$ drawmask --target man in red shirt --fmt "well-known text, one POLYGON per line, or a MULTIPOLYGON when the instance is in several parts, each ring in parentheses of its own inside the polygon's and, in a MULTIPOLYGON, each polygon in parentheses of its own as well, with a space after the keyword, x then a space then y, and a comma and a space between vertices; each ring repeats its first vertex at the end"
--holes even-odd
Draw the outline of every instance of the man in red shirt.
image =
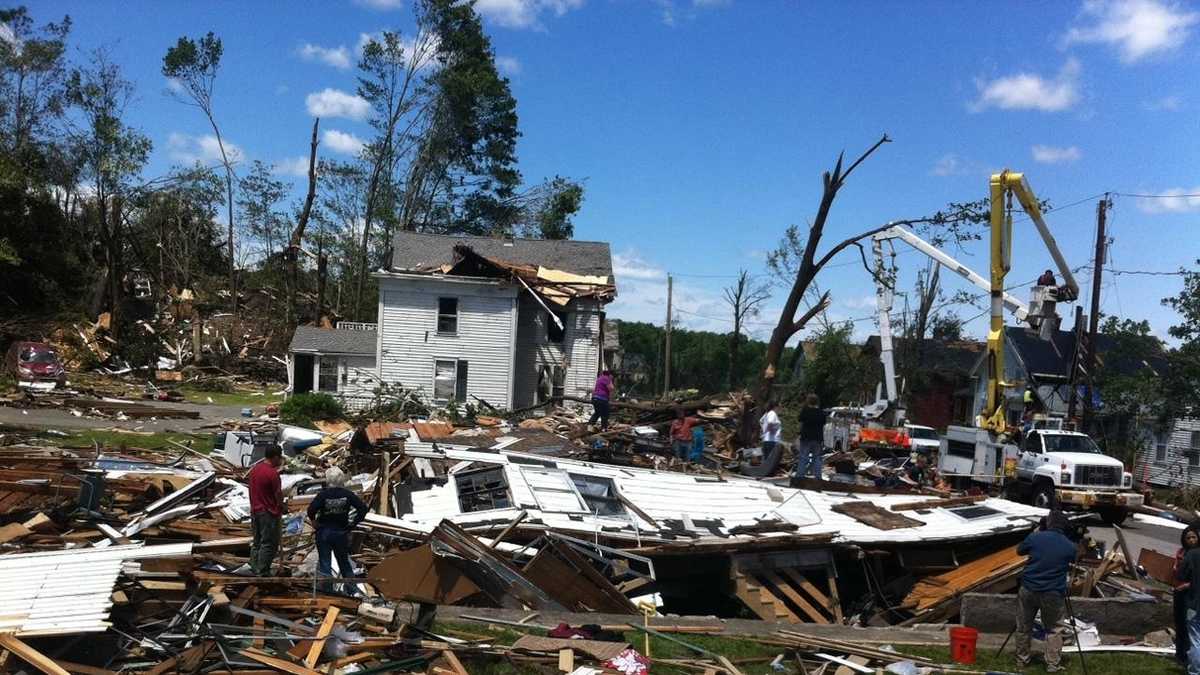
POLYGON ((271 446, 266 451, 264 460, 256 464, 248 474, 253 540, 251 548, 250 565, 254 575, 260 577, 271 576, 272 565, 279 549, 283 503, 280 477, 277 469, 282 463, 281 449, 277 446, 271 446))

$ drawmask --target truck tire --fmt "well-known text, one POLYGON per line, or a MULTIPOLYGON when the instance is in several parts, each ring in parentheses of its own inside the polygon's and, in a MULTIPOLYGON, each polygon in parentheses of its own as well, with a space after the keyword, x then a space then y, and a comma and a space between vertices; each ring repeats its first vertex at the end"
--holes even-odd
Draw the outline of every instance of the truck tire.
POLYGON ((1098 509, 1098 513, 1106 524, 1112 526, 1119 526, 1124 523, 1128 516, 1128 510, 1123 507, 1115 506, 1117 507, 1105 507, 1098 509))
POLYGON ((1051 509, 1055 503, 1054 487, 1053 483, 1047 480, 1039 480, 1034 485, 1030 501, 1032 505, 1040 508, 1051 509))

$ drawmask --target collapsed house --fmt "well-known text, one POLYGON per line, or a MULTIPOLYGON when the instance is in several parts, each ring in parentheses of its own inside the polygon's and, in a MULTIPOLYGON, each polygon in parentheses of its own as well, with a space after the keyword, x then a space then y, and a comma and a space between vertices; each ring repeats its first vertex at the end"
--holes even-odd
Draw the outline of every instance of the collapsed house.
POLYGON ((617 296, 608 243, 594 242, 466 237, 403 232, 396 234, 390 268, 375 273, 380 286, 377 325, 354 324, 360 331, 299 328, 291 345, 290 383, 296 393, 319 390, 337 394, 351 407, 363 406, 370 398, 350 373, 373 369, 375 383, 398 385, 421 392, 426 400, 439 405, 452 402, 508 409, 527 407, 557 396, 584 396, 590 391, 604 358, 604 307, 617 296), (367 354, 368 332, 375 336, 374 351, 367 354))

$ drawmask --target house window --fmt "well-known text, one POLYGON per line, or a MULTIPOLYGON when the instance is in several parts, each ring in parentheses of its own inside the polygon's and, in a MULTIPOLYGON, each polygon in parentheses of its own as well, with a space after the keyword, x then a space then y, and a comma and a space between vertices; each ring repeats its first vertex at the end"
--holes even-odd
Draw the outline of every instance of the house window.
POLYGON ((335 357, 321 357, 319 367, 318 390, 324 392, 334 392, 338 391, 338 359, 335 357))
POLYGON ((1190 431, 1190 442, 1188 454, 1188 461, 1189 467, 1200 467, 1200 431, 1190 431))
POLYGON ((467 361, 455 360, 437 360, 435 364, 434 383, 434 399, 438 401, 452 401, 465 402, 467 397, 468 365, 467 361))
POLYGON ((458 320, 458 299, 442 297, 438 299, 438 308, 437 331, 440 334, 457 334, 458 320))
POLYGON ((626 510, 624 504, 618 496, 614 482, 611 478, 575 474, 571 473, 569 476, 591 512, 597 515, 626 517, 626 510))
POLYGON ((1170 434, 1167 432, 1160 432, 1155 435, 1155 462, 1160 463, 1165 463, 1167 459, 1170 434))
POLYGON ((559 399, 565 395, 565 369, 561 366, 554 366, 552 372, 552 396, 559 399))
POLYGON ((463 513, 511 507, 512 503, 508 491, 509 486, 503 468, 487 468, 479 470, 463 471, 455 476, 460 508, 463 513))
POLYGON ((546 317, 547 333, 547 338, 550 343, 560 344, 564 342, 565 336, 565 329, 567 318, 567 313, 563 312, 554 312, 552 317, 549 312, 546 317), (558 318, 559 323, 555 322, 554 317, 558 318))

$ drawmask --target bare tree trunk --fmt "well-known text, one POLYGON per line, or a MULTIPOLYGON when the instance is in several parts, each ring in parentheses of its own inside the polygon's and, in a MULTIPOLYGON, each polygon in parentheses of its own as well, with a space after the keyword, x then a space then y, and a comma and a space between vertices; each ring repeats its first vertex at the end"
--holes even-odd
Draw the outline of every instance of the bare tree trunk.
POLYGON ((298 257, 306 227, 311 215, 312 206, 315 198, 317 179, 316 168, 318 140, 319 117, 314 122, 311 138, 310 151, 310 160, 308 174, 308 189, 303 207, 298 219, 297 225, 290 238, 287 256, 289 263, 291 281, 289 285, 287 305, 289 326, 295 326, 297 314, 296 305, 296 297, 298 281, 298 257))
POLYGON ((765 366, 758 391, 758 402, 761 407, 772 397, 779 361, 787 341, 802 329, 816 315, 829 305, 828 291, 803 315, 796 317, 800 304, 817 273, 833 256, 865 235, 860 235, 844 241, 837 245, 818 261, 816 254, 832 204, 844 182, 858 165, 883 144, 891 140, 885 135, 842 172, 843 156, 839 155, 833 171, 823 174, 824 190, 817 213, 810 227, 804 253, 796 276, 776 326, 769 341, 765 366))

